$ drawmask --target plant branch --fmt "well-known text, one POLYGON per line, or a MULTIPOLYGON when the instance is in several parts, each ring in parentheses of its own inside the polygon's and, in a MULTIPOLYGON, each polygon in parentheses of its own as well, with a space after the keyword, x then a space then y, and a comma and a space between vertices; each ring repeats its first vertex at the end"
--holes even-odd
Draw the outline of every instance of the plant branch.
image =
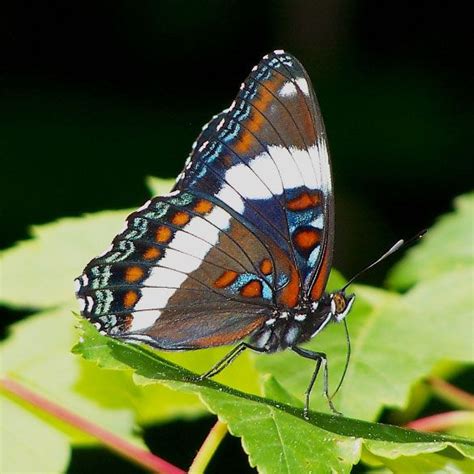
POLYGON ((189 474, 200 474, 204 473, 206 468, 226 434, 227 434, 227 425, 224 423, 218 420, 212 428, 194 459, 189 469, 189 474))
POLYGON ((474 396, 437 377, 430 377, 427 382, 436 396, 457 408, 464 410, 474 410, 474 396))
POLYGON ((421 431, 444 431, 456 426, 472 423, 474 418, 474 413, 469 411, 451 411, 422 418, 412 421, 406 424, 406 427, 421 431))
POLYGON ((27 402, 42 411, 72 426, 81 431, 89 434, 100 441, 108 448, 120 455, 150 471, 165 474, 185 474, 182 470, 149 452, 110 432, 48 399, 30 390, 18 382, 8 378, 2 378, 0 381, 0 387, 4 389, 7 393, 11 394, 27 402))

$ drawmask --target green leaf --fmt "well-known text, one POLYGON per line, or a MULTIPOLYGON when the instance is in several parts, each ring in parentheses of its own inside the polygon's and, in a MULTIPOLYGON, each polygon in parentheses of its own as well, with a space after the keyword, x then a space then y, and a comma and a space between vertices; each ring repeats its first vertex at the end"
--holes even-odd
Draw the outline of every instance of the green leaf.
POLYGON ((0 426, 0 441, 1 445, 0 458, 0 473, 28 472, 61 473, 66 471, 69 462, 70 454, 69 440, 61 432, 48 424, 30 409, 23 407, 15 400, 2 396, 0 402, 1 421, 0 426))
POLYGON ((11 248, 0 253, 0 263, 3 275, 8 275, 8 279, 3 277, 0 301, 6 305, 19 308, 44 308, 53 307, 68 303, 71 310, 77 308, 74 298, 74 289, 73 280, 80 274, 87 263, 92 257, 101 253, 109 246, 113 235, 119 232, 126 217, 132 211, 123 210, 101 212, 81 218, 65 218, 49 224, 31 227, 32 239, 20 242, 11 248))
POLYGON ((450 434, 469 438, 474 439, 474 411, 463 411, 459 413, 459 417, 456 423, 448 427, 445 431, 450 434))
MULTIPOLYGON (((102 427, 112 431, 141 445, 136 435, 136 423, 143 425, 166 421, 178 417, 190 418, 202 415, 204 408, 196 395, 185 393, 178 393, 158 384, 137 387, 131 377, 131 372, 103 371, 96 364, 76 357, 70 351, 71 345, 77 341, 77 332, 74 327, 75 319, 66 307, 38 314, 11 326, 9 338, 0 345, 1 374, 20 381, 32 390, 76 413, 98 422, 102 427)), ((66 433, 75 444, 96 444, 96 440, 75 430, 66 433)), ((55 420, 48 420, 49 425, 55 420)))
POLYGON ((439 473, 443 472, 456 473, 469 473, 474 471, 474 466, 473 457, 474 451, 472 448, 456 450, 448 443, 432 443, 428 448, 425 444, 419 443, 412 443, 405 445, 397 443, 390 443, 379 441, 367 441, 364 445, 364 449, 362 455, 362 459, 368 458, 371 464, 377 461, 390 469, 393 473, 404 474, 408 472, 414 474, 439 473), (460 451, 465 457, 460 456, 460 451))
POLYGON ((446 436, 414 432, 396 427, 312 412, 309 422, 303 418, 301 408, 292 406, 293 398, 285 393, 284 388, 271 378, 266 380, 265 389, 268 396, 277 397, 278 401, 249 394, 222 385, 212 380, 200 380, 191 372, 159 356, 149 348, 125 343, 100 335, 86 320, 81 323, 84 333, 83 340, 73 349, 88 359, 93 359, 103 367, 126 370, 133 369, 140 377, 136 380, 142 383, 144 379, 165 381, 176 389, 198 393, 207 406, 229 425, 230 432, 241 437, 252 464, 256 465, 260 472, 305 473, 310 471, 321 472, 322 467, 325 471, 348 472, 351 465, 359 460, 361 439, 399 443, 402 454, 405 445, 409 452, 413 443, 417 443, 428 452, 434 450, 432 443, 447 443, 459 452, 470 449, 474 442, 446 436), (321 454, 315 455, 316 445, 321 454))
MULTIPOLYGON (((1 346, 2 370, 10 377, 19 379, 33 389, 72 410, 92 419, 121 436, 140 442, 133 434, 136 421, 145 424, 179 416, 190 417, 202 414, 202 406, 197 397, 229 424, 231 432, 241 437, 252 462, 263 472, 319 472, 327 466, 339 472, 347 472, 360 456, 362 444, 364 455, 399 472, 419 459, 419 472, 432 466, 433 470, 466 469, 467 461, 459 455, 472 455, 472 447, 455 438, 418 434, 386 426, 314 413, 309 423, 301 417, 302 398, 313 368, 312 363, 289 352, 256 358, 258 369, 275 377, 261 376, 266 398, 260 397, 259 375, 250 354, 245 354, 215 379, 233 386, 233 390, 213 381, 195 382, 190 372, 175 363, 202 374, 229 349, 224 348, 181 354, 168 353, 160 359, 151 351, 102 337, 93 328, 85 327, 85 341, 76 347, 84 356, 114 370, 101 370, 92 362, 73 357, 67 352, 74 339, 70 309, 75 308, 72 281, 91 258, 106 249, 114 233, 119 232, 129 211, 110 211, 35 227, 31 230, 34 239, 22 242, 0 254, 3 273, 1 301, 15 307, 56 308, 14 325, 12 337, 1 346), (314 446, 325 447, 314 457, 314 446)), ((472 362, 473 350, 469 335, 469 311, 474 305, 471 287, 473 255, 472 245, 474 198, 473 194, 456 199, 456 212, 443 218, 394 270, 388 282, 395 288, 405 289, 419 283, 404 295, 357 286, 357 303, 349 318, 352 334, 353 356, 345 384, 334 402, 347 415, 373 420, 384 406, 403 406, 407 402, 410 387, 441 361, 472 362)), ((51 459, 51 471, 62 471, 70 453, 64 447, 68 436, 78 445, 94 441, 75 431, 67 431, 50 420, 36 418, 37 412, 5 398, 6 409, 11 415, 3 426, 3 435, 14 441, 12 420, 19 416, 27 423, 32 422, 39 437, 44 432, 44 445, 39 457, 51 449, 58 449, 57 459, 51 459)), ((332 387, 336 385, 344 363, 345 339, 340 326, 334 324, 316 337, 308 347, 328 352, 332 387)), ((149 184, 154 194, 162 194, 172 185, 171 181, 150 178, 149 184)), ((326 410, 327 406, 318 384, 314 390, 312 407, 326 410)), ((340 287, 343 279, 333 271, 328 288, 340 287)), ((20 451, 9 448, 10 463, 27 461, 15 459, 20 451)), ((18 439, 25 445, 29 440, 18 439)))
POLYGON ((441 217, 435 225, 429 230, 420 243, 414 246, 407 252, 407 256, 390 272, 388 280, 389 286, 396 289, 404 290, 419 282, 435 277, 444 272, 456 269, 471 268, 474 264, 474 228, 473 224, 474 214, 474 192, 458 197, 454 202, 454 212, 441 217))
MULTIPOLYGON (((73 353, 79 353, 89 360, 93 360, 106 368, 122 370, 128 369, 128 361, 122 362, 120 358, 115 358, 114 353, 101 343, 104 338, 85 319, 78 319, 78 323, 86 333, 84 337, 90 342, 86 344, 80 343, 73 348, 73 353)), ((222 347, 203 351, 192 351, 179 353, 167 352, 160 352, 160 361, 164 364, 168 364, 172 367, 180 367, 185 371, 191 371, 198 374, 204 373, 225 355, 230 350, 226 347, 222 347)), ((259 394, 260 388, 258 381, 258 374, 253 366, 250 355, 245 353, 214 379, 223 383, 228 383, 235 387, 250 393, 259 394), (245 373, 245 377, 241 377, 241 373, 245 373)), ((140 385, 146 385, 158 377, 146 377, 140 381, 140 385)), ((165 377, 160 380, 166 380, 169 378, 165 377)))
MULTIPOLYGON (((129 403, 137 388, 131 381, 130 375, 120 372, 99 370, 95 364, 77 358, 70 352, 70 348, 77 338, 77 334, 74 328, 74 319, 64 307, 56 310, 38 314, 11 326, 11 335, 0 347, 1 371, 3 376, 18 380, 35 392, 84 417, 99 422, 101 426, 119 435, 137 443, 139 439, 131 434, 135 431, 134 414, 129 403), (87 382, 82 381, 83 376, 87 382)), ((75 444, 96 443, 91 437, 75 430, 70 430, 67 434, 75 444)), ((63 425, 55 424, 56 428, 63 430, 63 425)), ((48 419, 48 424, 55 421, 48 419)))
MULTIPOLYGON (((232 433, 242 437, 242 441, 245 451, 250 454, 250 461, 253 466, 275 466, 274 460, 278 458, 281 472, 349 472, 352 466, 358 462, 361 443, 359 439, 337 435, 312 425, 300 419, 295 420, 294 416, 270 406, 265 410, 259 409, 260 420, 255 419, 254 430, 249 429, 247 417, 236 418, 232 410, 228 411, 226 420, 226 408, 219 400, 215 400, 212 406, 221 408, 218 413, 228 422, 232 433), (267 436, 262 436, 262 429, 269 434, 273 434, 273 440, 267 436)), ((272 377, 267 377, 264 383, 264 392, 269 399, 278 400, 289 405, 301 405, 272 377)), ((279 472, 273 467, 267 472, 279 472)))
POLYGON ((159 196, 168 193, 173 186, 175 182, 174 180, 159 178, 151 176, 146 178, 146 184, 152 195, 153 196, 159 196))
MULTIPOLYGON (((120 232, 126 218, 133 210, 121 210, 117 211, 107 211, 91 214, 78 218, 65 218, 52 223, 30 228, 31 239, 19 242, 9 249, 0 252, 0 265, 3 275, 8 275, 8 279, 2 278, 1 285, 0 302, 11 307, 22 308, 48 308, 70 303, 70 307, 75 309, 73 280, 81 273, 88 261, 108 248, 114 235, 120 232)), ((157 178, 148 178, 148 183, 157 195, 168 191, 174 182, 157 178)))
MULTIPOLYGON (((403 296, 393 293, 362 286, 356 286, 357 301, 348 319, 352 344, 352 358, 343 386, 334 401, 337 408, 346 415, 369 420, 376 419, 384 406, 403 407, 408 401, 411 386, 429 373, 438 362, 444 360, 472 362, 474 355, 471 334, 465 329, 471 326, 471 309, 474 305, 474 300, 470 288, 471 270, 461 269, 421 283, 403 296)), ((283 386, 295 396, 301 398, 308 384, 314 365, 311 361, 304 360, 289 350, 269 357, 255 355, 257 367, 263 372, 273 374, 283 386)), ((333 324, 307 344, 307 348, 327 352, 330 374, 330 387, 335 388, 344 367, 346 348, 342 327, 333 324)), ((328 404, 322 395, 322 377, 320 377, 313 391, 312 408, 328 412, 328 404)))

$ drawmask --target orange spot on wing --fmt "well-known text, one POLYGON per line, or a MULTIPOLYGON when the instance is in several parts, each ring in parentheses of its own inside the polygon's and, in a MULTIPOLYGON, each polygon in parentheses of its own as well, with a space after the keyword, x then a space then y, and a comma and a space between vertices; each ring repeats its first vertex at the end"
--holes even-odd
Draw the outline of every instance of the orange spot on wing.
POLYGON ((284 81, 284 77, 278 74, 273 76, 271 80, 265 80, 262 84, 258 89, 258 94, 256 99, 252 102, 255 108, 263 112, 274 99, 272 92, 276 92, 283 83, 284 81))
POLYGON ((172 237, 172 233, 171 229, 165 226, 161 225, 162 226, 159 226, 156 232, 155 238, 157 242, 161 243, 165 243, 169 241, 172 237))
POLYGON ((195 205, 194 207, 194 211, 200 214, 206 214, 212 210, 213 206, 211 202, 204 199, 200 199, 195 205))
POLYGON ((299 297, 300 285, 300 281, 298 273, 295 267, 291 265, 290 279, 288 284, 283 288, 278 299, 284 306, 288 308, 292 308, 296 306, 298 302, 299 297))
POLYGON ((321 204, 321 197, 319 193, 315 193, 309 194, 308 192, 304 192, 295 198, 288 201, 286 205, 289 211, 301 211, 316 207, 317 205, 321 204))
POLYGON ((261 263, 260 264, 260 268, 261 272, 265 275, 269 275, 272 272, 273 268, 272 262, 268 259, 263 259, 261 263))
POLYGON ((253 136, 249 133, 245 131, 240 139, 240 140, 235 146, 235 151, 238 153, 243 153, 247 152, 250 148, 253 140, 253 136))
POLYGON ((123 299, 123 304, 126 308, 130 308, 133 307, 138 300, 138 296, 137 292, 131 290, 127 292, 126 292, 123 299))
POLYGON ((155 247, 150 247, 144 252, 143 257, 144 259, 149 260, 153 260, 159 258, 161 255, 161 250, 155 247))
POLYGON ((298 250, 305 252, 309 251, 316 247, 320 242, 321 238, 320 233, 317 229, 311 228, 304 228, 296 230, 293 236, 293 240, 298 250))
POLYGON ((214 282, 214 286, 218 288, 222 288, 226 287, 230 285, 236 280, 238 276, 237 272, 231 270, 227 270, 214 282))
POLYGON ((189 214, 183 211, 179 211, 173 215, 171 220, 172 224, 179 226, 183 226, 189 222, 190 218, 189 214))
POLYGON ((240 293, 242 296, 251 298, 256 297, 258 297, 262 295, 262 284, 260 281, 256 280, 252 280, 245 285, 241 288, 240 293))
POLYGON ((144 272, 143 269, 138 266, 131 266, 126 269, 125 275, 125 279, 127 283, 133 283, 138 281, 144 276, 144 272))
POLYGON ((264 116, 262 114, 267 108, 274 98, 273 94, 270 92, 275 92, 280 87, 283 82, 283 77, 279 75, 275 75, 271 80, 264 81, 261 86, 258 87, 258 95, 252 102, 253 107, 261 112, 258 112, 252 109, 252 113, 245 123, 247 130, 244 130, 240 137, 239 141, 235 146, 235 151, 238 153, 245 153, 250 149, 255 139, 253 135, 259 131, 265 120, 264 116))

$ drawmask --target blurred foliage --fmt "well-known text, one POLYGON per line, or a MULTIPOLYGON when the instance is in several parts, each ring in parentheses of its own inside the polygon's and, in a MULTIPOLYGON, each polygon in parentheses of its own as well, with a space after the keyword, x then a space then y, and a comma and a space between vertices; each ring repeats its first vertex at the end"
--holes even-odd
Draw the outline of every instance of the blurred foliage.
MULTIPOLYGON (((474 262, 473 246, 474 242, 474 193, 460 197, 455 200, 455 211, 440 218, 432 232, 425 236, 425 241, 423 247, 414 247, 404 259, 389 274, 388 285, 399 290, 404 290, 412 286, 419 281, 429 280, 432 275, 437 275, 453 270, 472 269, 474 262)), ((471 283, 472 274, 467 273, 466 282, 471 283)), ((473 309, 472 300, 466 305, 467 309, 473 309)))

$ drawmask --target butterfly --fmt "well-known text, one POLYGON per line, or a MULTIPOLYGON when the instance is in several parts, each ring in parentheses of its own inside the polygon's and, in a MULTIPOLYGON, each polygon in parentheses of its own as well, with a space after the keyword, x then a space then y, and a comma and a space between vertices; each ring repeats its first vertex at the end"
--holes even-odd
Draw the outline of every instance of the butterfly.
POLYGON ((355 296, 343 290, 325 293, 332 262, 334 242, 334 200, 330 161, 322 115, 307 72, 294 56, 279 50, 265 56, 242 84, 237 96, 228 109, 215 116, 204 126, 170 194, 151 199, 128 217, 125 230, 115 237, 110 248, 90 262, 76 281, 76 291, 82 315, 95 324, 100 332, 124 341, 144 343, 164 351, 192 350, 239 343, 203 377, 216 375, 245 349, 266 353, 290 349, 301 356, 315 361, 316 366, 306 393, 305 416, 308 412, 310 393, 321 366, 325 372, 325 394, 334 411, 327 387, 327 359, 325 354, 300 347, 331 323, 343 321, 351 309, 355 296))

